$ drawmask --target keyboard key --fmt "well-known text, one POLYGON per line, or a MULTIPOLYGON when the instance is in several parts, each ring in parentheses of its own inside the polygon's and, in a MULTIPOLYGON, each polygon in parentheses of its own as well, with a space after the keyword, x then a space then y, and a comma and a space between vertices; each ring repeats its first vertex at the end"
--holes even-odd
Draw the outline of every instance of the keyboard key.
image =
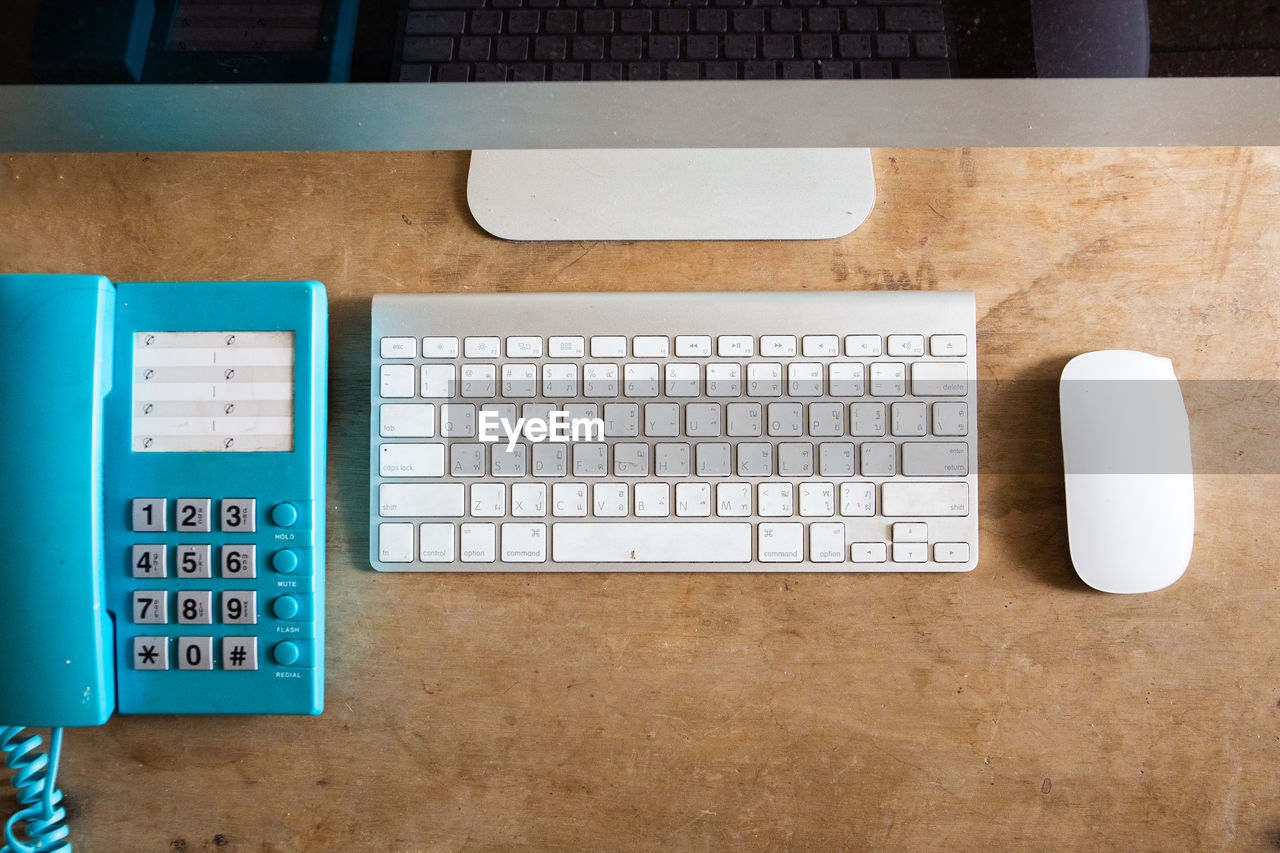
POLYGON ((892 525, 892 541, 897 542, 928 542, 927 524, 922 522, 897 522, 892 525))
POLYGON ((554 358, 581 358, 585 356, 585 338, 578 336, 553 336, 548 339, 548 356, 554 358))
POLYGON ((497 384, 497 366, 492 364, 466 364, 461 367, 460 378, 460 390, 462 398, 488 398, 496 396, 497 384))
POLYGON ((897 445, 890 442, 863 442, 860 446, 860 454, 859 466, 863 477, 893 477, 896 473, 897 445))
POLYGON ((924 352, 924 336, 920 335, 888 335, 887 350, 889 357, 905 357, 922 356, 924 352))
POLYGON ((419 560, 428 563, 451 563, 454 559, 454 525, 450 523, 424 523, 419 525, 419 560))
POLYGON ((379 469, 382 477, 441 477, 444 473, 444 444, 381 444, 379 451, 379 469))
POLYGON ((810 542, 809 557, 811 561, 825 563, 840 563, 845 561, 845 524, 838 522, 822 522, 809 525, 810 542))
POLYGON ((803 405, 799 403, 769 403, 766 414, 768 435, 780 437, 799 436, 804 434, 804 424, 803 405))
POLYGON ((675 348, 676 356, 681 358, 694 357, 709 357, 712 353, 711 336, 677 336, 675 340, 675 348))
POLYGON ((968 436, 967 410, 967 403, 955 401, 953 402, 938 402, 933 404, 933 434, 939 436, 968 436))
POLYGON ((849 435, 857 437, 878 437, 886 434, 886 426, 885 403, 851 403, 849 407, 850 419, 849 435))
POLYGON ((894 402, 891 407, 891 434, 895 436, 923 436, 927 434, 926 427, 926 419, 927 405, 922 402, 894 402))
POLYGON ((964 516, 969 515, 968 484, 964 482, 886 482, 881 486, 882 514, 888 517, 927 517, 964 516))
POLYGON ((626 517, 630 508, 629 493, 629 486, 625 483, 601 483, 595 485, 592 490, 592 514, 597 517, 626 517))
POLYGON ((378 528, 379 532, 379 559, 384 562, 401 563, 411 562, 414 558, 414 525, 410 523, 380 523, 378 528))
POLYGON ((455 337, 423 337, 422 342, 422 354, 424 358, 456 358, 459 353, 459 340, 455 337))
POLYGON ((893 542, 892 547, 893 562, 902 563, 923 563, 927 561, 928 547, 926 543, 920 542, 893 542))
POLYGON ((442 35, 461 34, 465 29, 466 13, 460 10, 448 11, 414 12, 407 15, 405 31, 409 35, 442 35))
POLYGON ((742 388, 741 365, 736 363, 709 363, 706 368, 706 392, 708 397, 737 397, 742 395, 742 388))
POLYGON ((413 365, 381 365, 380 370, 380 396, 386 398, 405 398, 414 396, 414 386, 415 370, 413 365))
POLYGON ((666 395, 672 397, 696 397, 701 393, 700 368, 698 364, 680 363, 670 363, 666 365, 665 378, 665 387, 666 395))
POLYGON ((506 522, 501 524, 501 546, 502 560, 506 562, 532 563, 545 562, 547 558, 547 525, 543 523, 506 522))
POLYGON ((797 340, 795 336, 787 335, 766 335, 761 337, 761 355, 767 357, 794 357, 797 352, 797 340))
POLYGON ((679 482, 675 487, 676 515, 682 517, 709 517, 711 513, 711 486, 707 483, 679 482))
POLYGON ((477 517, 500 517, 506 514, 506 486, 501 483, 475 483, 470 488, 470 502, 469 506, 470 514, 477 517))
POLYGON ((670 505, 670 485, 666 483, 659 483, 647 482, 635 484, 635 513, 637 517, 666 517, 671 514, 670 505))
POLYGON ((471 563, 490 563, 496 560, 496 525, 492 523, 467 523, 461 525, 461 539, 460 554, 462 562, 471 563))
POLYGON ((637 358, 669 358, 669 339, 665 336, 637 336, 633 342, 633 355, 637 358))
POLYGON ((969 473, 968 454, 968 444, 961 442, 905 442, 902 446, 902 472, 904 476, 965 476, 969 473))
POLYGON ((627 339, 622 336, 595 336, 590 339, 591 358, 627 358, 627 339))
POLYGON ((758 514, 763 517, 785 517, 790 516, 795 512, 794 499, 794 489, 792 484, 779 482, 761 482, 757 488, 758 506, 758 514))
POLYGON ((970 551, 969 544, 965 542, 955 542, 945 543, 939 542, 934 545, 934 561, 941 563, 967 563, 970 558, 970 551))
POLYGON ((383 337, 380 342, 380 356, 385 359, 414 358, 416 354, 416 339, 412 337, 383 337))
POLYGON ((905 364, 893 362, 878 362, 870 365, 870 392, 872 396, 904 396, 906 392, 906 373, 905 364))
POLYGON ((760 561, 765 563, 784 562, 799 562, 803 560, 803 524, 794 522, 779 523, 775 522, 762 522, 758 525, 759 539, 758 551, 760 561))
POLYGON ((835 335, 809 335, 802 338, 802 352, 805 357, 839 356, 839 337, 835 335))
POLYGON ((883 563, 887 561, 887 544, 882 542, 860 542, 851 544, 850 553, 851 561, 855 563, 883 563))
POLYGON ((403 484, 386 483, 379 485, 379 514, 384 517, 462 517, 465 511, 465 486, 460 483, 403 484))
POLYGON ((840 515, 850 517, 869 517, 875 515, 875 488, 873 483, 842 483, 841 487, 840 500, 840 515))
POLYGON ((754 355, 754 338, 749 335, 722 335, 717 338, 717 355, 722 358, 746 358, 754 355))
POLYGON ((552 515, 558 517, 585 517, 587 513, 587 485, 582 483, 555 483, 552 487, 552 515))
POLYGON ((610 563, 638 562, 671 563, 699 562, 720 563, 746 563, 752 558, 752 529, 750 523, 736 522, 600 522, 587 523, 557 522, 553 527, 552 559, 556 562, 610 563))
POLYGON ((935 357, 961 357, 967 355, 967 340, 964 335, 940 334, 930 336, 930 354, 935 357))
MULTIPOLYGON (((542 517, 547 514, 547 486, 543 483, 513 483, 511 489, 511 515, 515 517, 542 517)), ((535 454, 539 447, 544 445, 536 445, 535 454)))
POLYGON ((964 396, 968 391, 967 366, 962 361, 950 361, 946 362, 916 362, 911 365, 911 376, 912 394, 918 396, 964 396))
POLYGON ((404 39, 403 56, 405 62, 444 62, 453 58, 453 39, 446 37, 417 37, 404 39))
POLYGON ((659 369, 657 364, 627 364, 624 368, 624 378, 623 391, 625 397, 657 397, 659 393, 659 369))
POLYGON ((456 375, 456 368, 450 364, 428 364, 421 367, 421 382, 420 393, 422 397, 431 398, 448 398, 454 396, 456 375))
POLYGON ((882 354, 882 338, 877 335, 847 335, 845 339, 845 354, 850 357, 859 357, 864 358, 877 357, 882 354))
POLYGON ((783 386, 782 375, 782 365, 778 363, 750 363, 747 367, 747 392, 749 396, 764 397, 778 397, 782 395, 783 386))
POLYGON ((799 487, 799 512, 802 517, 830 517, 835 515, 835 495, 834 484, 828 483, 802 483, 799 487))
POLYGON ((759 437, 762 433, 762 411, 760 403, 731 403, 726 405, 726 434, 735 437, 759 437))
POLYGON ((434 436, 435 404, 381 404, 379 408, 379 434, 383 437, 430 437, 434 436))

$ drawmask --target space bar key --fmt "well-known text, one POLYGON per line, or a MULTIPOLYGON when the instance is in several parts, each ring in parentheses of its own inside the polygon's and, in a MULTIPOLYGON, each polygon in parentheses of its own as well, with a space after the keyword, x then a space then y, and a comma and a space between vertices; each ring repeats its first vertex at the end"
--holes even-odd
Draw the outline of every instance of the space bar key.
POLYGON ((750 523, 646 522, 618 522, 576 523, 562 522, 552 524, 552 561, 557 562, 644 563, 649 562, 750 562, 752 555, 752 529, 750 523))

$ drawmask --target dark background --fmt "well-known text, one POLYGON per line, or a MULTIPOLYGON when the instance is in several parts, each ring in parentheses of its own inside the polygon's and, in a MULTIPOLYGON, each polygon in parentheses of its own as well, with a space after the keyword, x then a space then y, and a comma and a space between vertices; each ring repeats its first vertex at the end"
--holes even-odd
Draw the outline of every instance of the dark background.
MULTIPOLYGON (((1148 0, 1152 49, 1150 76, 1268 76, 1280 74, 1280 0, 1148 0)), ((953 0, 951 8, 962 77, 1021 77, 1035 74, 1031 54, 1029 6, 1015 0, 953 0)), ((399 0, 362 0, 352 70, 352 81, 373 82, 391 80, 391 54, 399 8, 399 0)), ((27 65, 29 46, 39 0, 6 0, 0 10, 0 83, 35 83, 27 65)))

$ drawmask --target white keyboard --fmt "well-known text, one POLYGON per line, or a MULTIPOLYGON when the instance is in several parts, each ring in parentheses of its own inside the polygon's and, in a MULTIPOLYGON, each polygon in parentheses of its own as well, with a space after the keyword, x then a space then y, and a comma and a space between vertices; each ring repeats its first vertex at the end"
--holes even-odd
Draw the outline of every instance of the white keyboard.
POLYGON ((669 293, 374 296, 372 312, 372 372, 370 557, 373 568, 389 571, 594 571, 607 570, 790 571, 969 571, 978 563, 975 307, 973 294, 953 292, 838 292, 830 293, 669 293))

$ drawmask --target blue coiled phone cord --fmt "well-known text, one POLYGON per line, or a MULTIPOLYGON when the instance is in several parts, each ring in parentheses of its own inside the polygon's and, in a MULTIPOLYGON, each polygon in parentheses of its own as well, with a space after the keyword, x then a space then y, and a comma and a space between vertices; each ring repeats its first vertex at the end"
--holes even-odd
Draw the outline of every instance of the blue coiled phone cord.
POLYGON ((65 840, 69 832, 64 822, 66 814, 60 803, 64 795, 55 787, 62 740, 62 728, 52 728, 48 755, 36 752, 42 744, 41 738, 35 734, 23 739, 24 727, 3 727, 0 731, 0 748, 4 750, 6 764, 13 770, 12 780, 20 808, 5 824, 5 844, 0 853, 71 853, 71 844, 65 840), (24 823, 27 842, 18 839, 17 828, 24 823))

